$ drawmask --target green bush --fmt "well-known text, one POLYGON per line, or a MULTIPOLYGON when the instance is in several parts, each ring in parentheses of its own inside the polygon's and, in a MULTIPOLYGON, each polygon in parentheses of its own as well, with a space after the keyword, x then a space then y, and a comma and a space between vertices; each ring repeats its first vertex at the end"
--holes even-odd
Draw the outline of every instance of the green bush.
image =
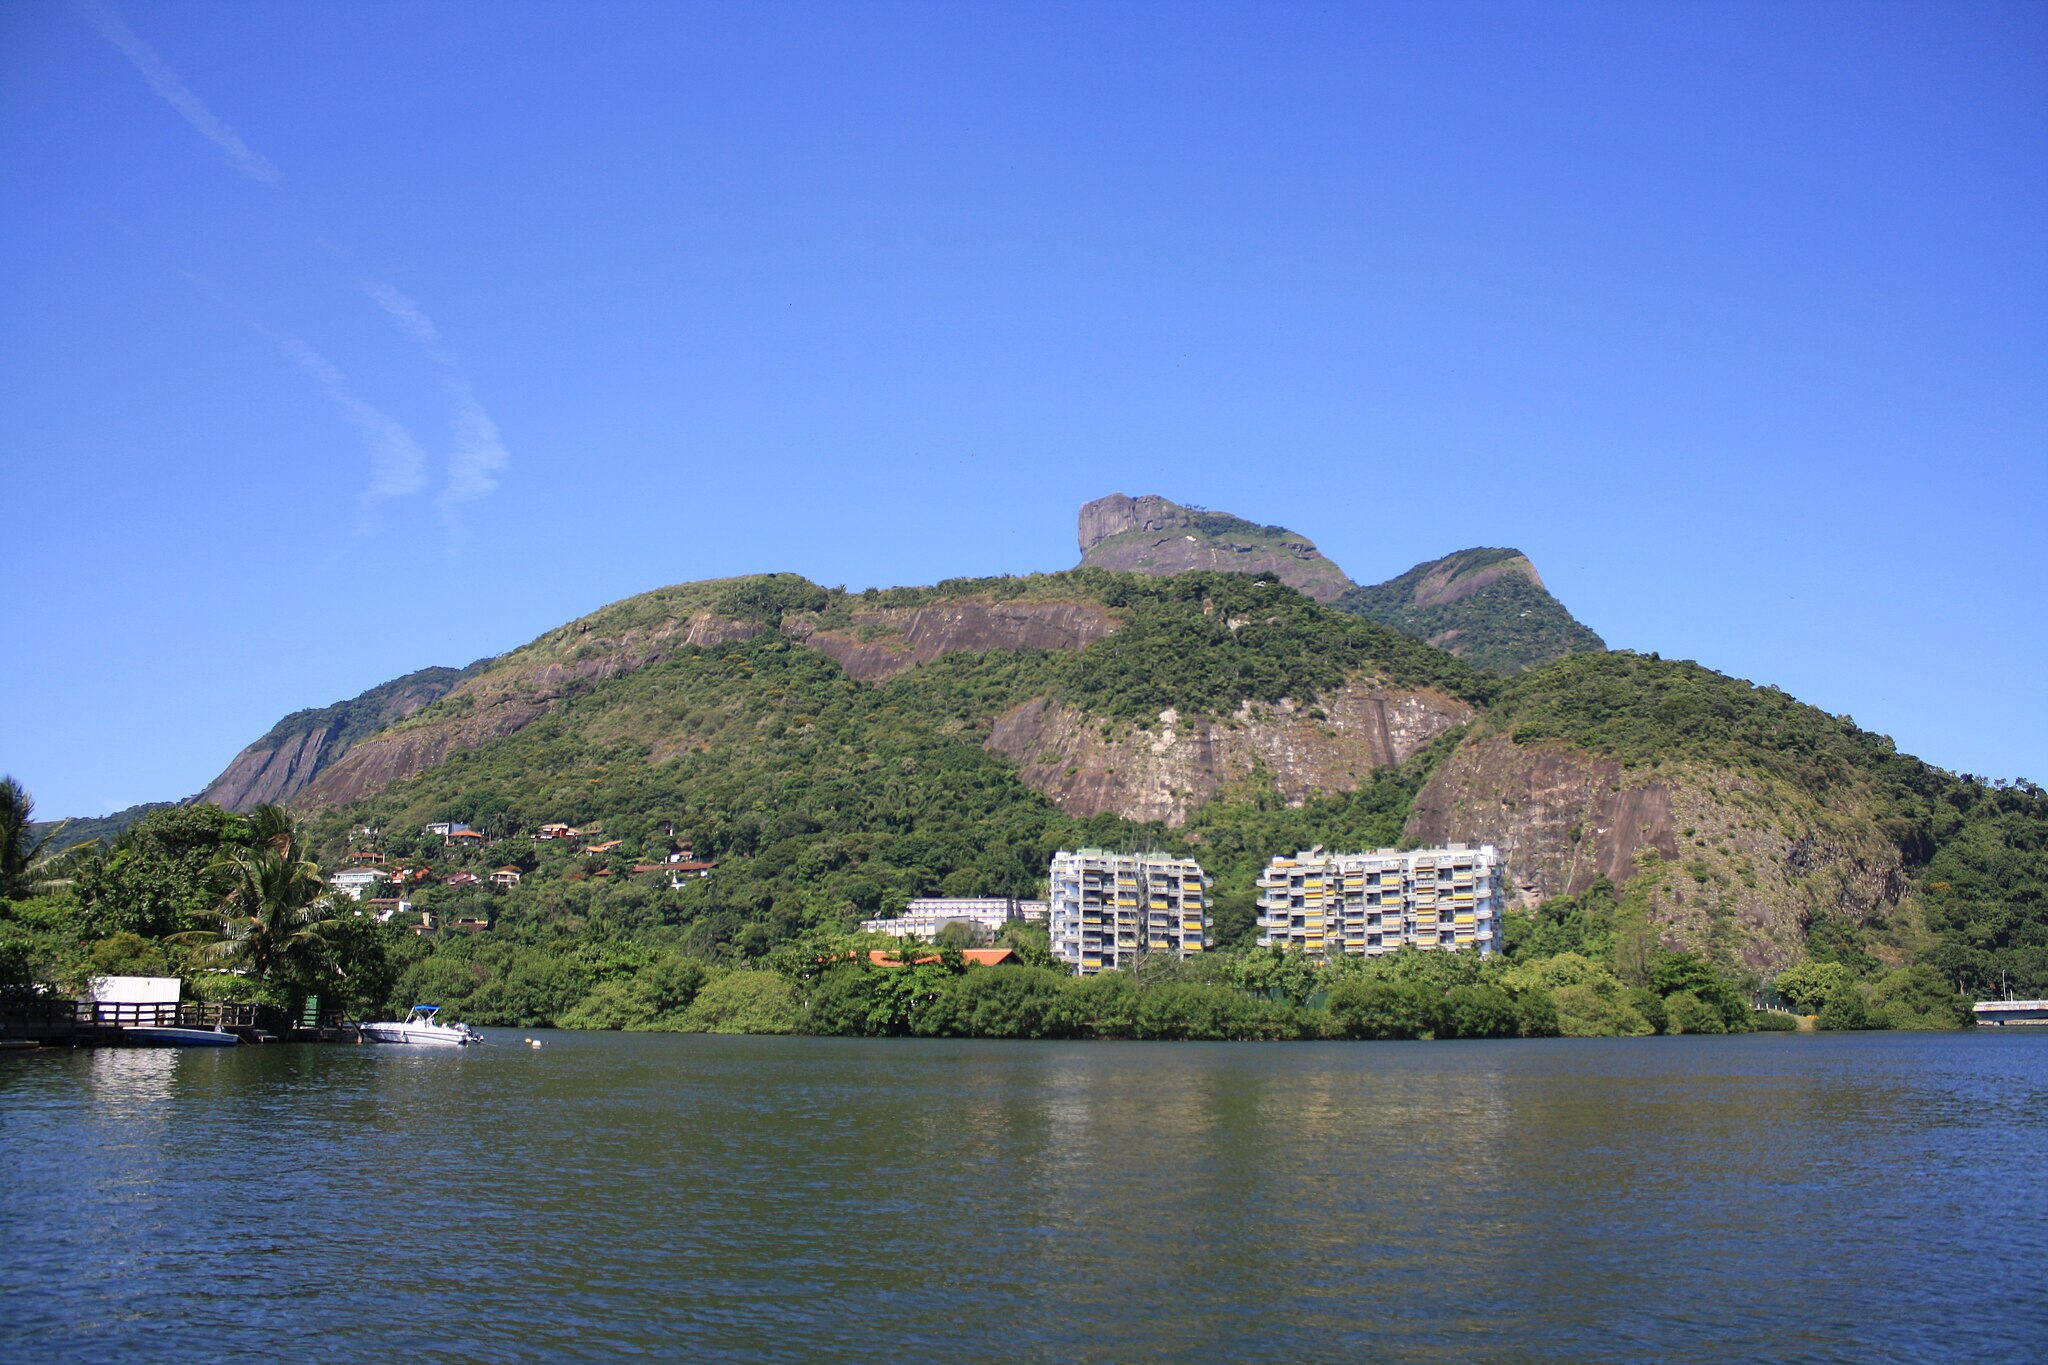
POLYGON ((1376 1040, 1415 1039, 1434 1032, 1441 1023, 1442 1000, 1426 988, 1414 983, 1370 977, 1355 977, 1339 984, 1330 994, 1327 1007, 1338 1032, 1347 1038, 1376 1040))
POLYGON ((1550 993, 1530 990, 1515 998, 1518 1034, 1523 1037, 1557 1037, 1562 1033, 1561 1012, 1550 993))
POLYGON ((1142 1039, 1179 1040, 1218 1040, 1244 1038, 1252 1035, 1253 1013, 1249 1002, 1241 993, 1222 985, 1172 982, 1139 991, 1132 1035, 1142 1039))
POLYGON ((1514 1001, 1499 988, 1487 985, 1465 985, 1451 988, 1444 999, 1438 1037, 1473 1039, 1513 1037, 1519 1032, 1519 1015, 1514 1001))
MULTIPOLYGON (((1660 1031, 1643 1017, 1642 1013, 1631 1005, 1625 992, 1604 993, 1591 983, 1559 987, 1550 993, 1557 1016, 1560 1031, 1564 1036, 1583 1037, 1644 1036, 1660 1031)), ((1663 1016, 1662 1000, 1646 991, 1657 1003, 1659 1018, 1663 1016)))
POLYGON ((1769 1010, 1754 1010, 1751 1019, 1753 1029, 1760 1032, 1773 1031, 1796 1031, 1798 1027, 1798 1020, 1796 1016, 1781 1011, 1769 1010))
POLYGON ((1844 980, 1827 999, 1818 1013, 1817 1028, 1828 1031, 1854 1031, 1882 1027, 1882 1021, 1873 1018, 1868 1009, 1863 993, 1854 982, 1844 980))
POLYGON ((1068 988, 1068 978, 1055 971, 1026 967, 972 968, 949 981, 919 1020, 915 1031, 928 1036, 1036 1039, 1061 1036, 1070 1019, 1060 1009, 1063 990, 1068 988))
POLYGON ((1665 1004, 1669 1013, 1670 1031, 1685 1034, 1721 1034, 1729 1031, 1719 1010, 1690 991, 1680 991, 1665 998, 1665 1004))
POLYGON ((687 1031, 728 1034, 785 1034, 798 1032, 799 1012, 795 994, 789 983, 775 972, 741 969, 709 980, 684 1013, 682 1023, 687 1031))
POLYGON ((1974 1014, 1971 1000, 1955 991, 1943 977, 1930 966, 1918 964, 1893 971, 1878 981, 1871 992, 1871 1006, 1888 1028, 1921 1030, 1945 1030, 1974 1026, 1974 1014))
POLYGON ((1646 987, 1635 987, 1626 992, 1625 1002, 1630 1009, 1647 1024, 1653 1033, 1662 1034, 1670 1031, 1671 1023, 1665 1000, 1654 991, 1646 987))

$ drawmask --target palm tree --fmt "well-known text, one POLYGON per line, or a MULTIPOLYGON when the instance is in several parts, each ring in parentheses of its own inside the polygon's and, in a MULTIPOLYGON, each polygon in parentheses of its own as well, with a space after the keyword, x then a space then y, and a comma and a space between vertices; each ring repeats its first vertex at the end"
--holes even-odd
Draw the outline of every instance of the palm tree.
MULTIPOLYGON (((43 879, 31 875, 49 861, 53 854, 52 842, 63 829, 63 825, 38 838, 32 828, 34 799, 12 775, 0 777, 0 898, 18 899, 32 894, 45 885, 43 879)), ((77 850, 66 850, 66 857, 77 850)))
POLYGON ((208 954, 245 965, 259 977, 270 978, 295 968, 316 966, 322 954, 325 914, 331 907, 318 865, 304 854, 301 831, 288 809, 266 804, 250 812, 248 843, 225 850, 208 868, 223 890, 215 911, 220 921, 220 936, 207 945, 208 954))

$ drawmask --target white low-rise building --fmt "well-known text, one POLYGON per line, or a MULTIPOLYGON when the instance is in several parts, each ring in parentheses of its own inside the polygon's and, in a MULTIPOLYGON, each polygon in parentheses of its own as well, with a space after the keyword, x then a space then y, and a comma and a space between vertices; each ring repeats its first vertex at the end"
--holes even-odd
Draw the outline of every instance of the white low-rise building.
POLYGON ((333 874, 327 879, 328 885, 335 890, 349 895, 352 899, 361 900, 366 893, 374 894, 381 883, 389 879, 389 874, 379 869, 367 867, 347 869, 333 874))
POLYGON ((969 923, 991 934, 998 932, 1013 921, 1044 920, 1046 913, 1045 903, 1006 898, 929 898, 910 901, 901 915, 863 920, 861 926, 864 932, 885 934, 899 938, 915 938, 927 941, 935 940, 945 926, 954 923, 969 923))

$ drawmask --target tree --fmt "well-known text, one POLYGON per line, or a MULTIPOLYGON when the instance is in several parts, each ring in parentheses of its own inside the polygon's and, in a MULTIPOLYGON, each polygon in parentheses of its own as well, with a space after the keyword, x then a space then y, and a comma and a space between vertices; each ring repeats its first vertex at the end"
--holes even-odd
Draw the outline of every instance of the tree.
POLYGON ((1441 1003, 1427 988, 1413 983, 1366 977, 1344 981, 1331 992, 1328 1011, 1346 1037, 1381 1040, 1417 1038, 1436 1029, 1440 1021, 1441 1003))
MULTIPOLYGON (((0 898, 13 900, 24 898, 48 886, 47 873, 55 870, 51 865, 56 855, 54 841, 64 828, 62 824, 40 837, 32 829, 34 799, 12 775, 0 777, 0 898)), ((65 850, 62 856, 67 858, 92 845, 88 844, 65 850)))
POLYGON ((220 937, 204 946, 208 954, 245 966, 262 980, 293 980, 301 984, 325 970, 322 935, 323 912, 330 907, 318 866, 304 855, 299 829, 288 811, 277 805, 259 806, 249 817, 248 844, 229 847, 208 869, 222 890, 215 912, 220 922, 220 937))
POLYGON ((1883 1026, 1881 1021, 1872 1020, 1864 996, 1853 981, 1844 980, 1828 998, 1819 1011, 1817 1026, 1820 1030, 1839 1031, 1860 1030, 1883 1026))
POLYGON ((1823 1005, 1850 977, 1848 969, 1841 962, 1807 959, 1779 973, 1774 983, 1776 991, 1799 1014, 1816 1014, 1823 1005))
MULTIPOLYGON (((1454 986, 1445 997, 1439 1036, 1461 1038, 1494 1038, 1516 1036, 1520 1027, 1520 1017, 1513 1000, 1497 987, 1482 985, 1454 986)), ((1551 1013, 1551 1026, 1555 1030, 1555 1009, 1551 1013)))

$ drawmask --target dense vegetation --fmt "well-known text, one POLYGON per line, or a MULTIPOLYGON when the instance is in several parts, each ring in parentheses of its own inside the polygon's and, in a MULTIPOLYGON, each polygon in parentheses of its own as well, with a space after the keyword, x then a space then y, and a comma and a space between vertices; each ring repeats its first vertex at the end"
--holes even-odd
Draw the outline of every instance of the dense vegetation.
MULTIPOLYGON (((80 996, 93 975, 181 975, 197 998, 258 1003, 294 1010, 310 994, 355 1011, 381 1010, 394 984, 396 932, 354 913, 354 903, 328 890, 295 819, 280 807, 261 806, 245 817, 207 804, 158 808, 118 836, 109 850, 90 844, 47 859, 17 837, 5 841, 4 896, 0 896, 0 998, 45 990, 80 996)), ((12 778, 0 782, 0 834, 32 803, 12 778)))
POLYGON ((710 648, 685 648, 600 683, 578 684, 528 726, 289 833, 203 805, 158 809, 66 868, 46 863, 19 808, 0 916, 0 982, 76 988, 92 973, 122 970, 188 972, 206 991, 253 989, 281 1002, 314 990, 366 1014, 431 997, 478 1023, 1039 1036, 1266 1037, 1708 1032, 1787 1020, 1752 1008, 1782 1001, 1830 1026, 1951 1026, 1959 992, 2048 991, 2048 798, 2030 784, 1989 784, 1926 767, 1849 721, 1695 666, 1626 654, 1577 654, 1502 682, 1394 631, 1245 576, 1194 573, 1164 580, 1082 571, 853 594, 783 574, 681 586, 606 608, 492 664, 576 661, 603 639, 664 629, 699 612, 778 627, 888 632, 886 609, 961 600, 1099 604, 1121 627, 1082 652, 956 653, 878 684, 862 683, 778 630, 710 648), (1773 980, 1735 976, 1661 946, 1643 882, 1604 883, 1511 919, 1508 955, 1488 962, 1428 955, 1319 967, 1252 948, 1256 871, 1276 851, 1397 844, 1417 791, 1462 737, 1456 732, 1353 792, 1286 806, 1262 771, 1236 781, 1181 828, 1065 816, 983 746, 992 718, 1028 697, 1056 697, 1111 728, 1148 725, 1164 708, 1229 717, 1242 702, 1312 697, 1356 674, 1439 690, 1482 707, 1475 733, 1570 745, 1639 766, 1694 762, 1764 776, 1807 801, 1872 809, 1905 853, 1929 946, 1906 966, 1879 961, 1853 925, 1813 923, 1810 960, 1773 980), (1050 974, 1041 939, 1017 936, 1032 967, 967 970, 955 962, 869 965, 856 921, 923 895, 1040 895, 1050 852, 1085 843, 1197 855, 1212 875, 1217 952, 1121 977, 1075 982, 1050 974), (439 929, 357 915, 307 880, 304 868, 369 853, 434 872, 409 898, 439 929), (634 871, 684 846, 715 866, 708 877, 634 871), (425 824, 466 820, 490 837, 480 850, 447 847, 425 824), (448 880, 501 867, 522 873, 509 890, 448 880), (534 841, 529 833, 554 820, 581 826, 585 840, 534 841), (220 971, 228 956, 262 968, 249 978, 220 971))
MULTIPOLYGON (((1854 801, 1871 809, 1903 853, 1934 944, 1923 960, 1956 988, 1975 995, 2048 992, 2048 795, 2030 781, 1994 782, 1946 772, 1898 752, 1892 741, 1768 687, 1757 687, 1692 664, 1621 652, 1571 657, 1509 682, 1479 724, 1480 731, 1507 733, 1518 743, 1560 741, 1640 767, 1697 759, 1725 770, 1756 772, 1831 805, 1854 801)), ((1811 925, 1811 951, 1825 959, 1839 959, 1867 977, 1877 966, 1840 925, 1811 925)))
POLYGON ((1501 548, 1472 549, 1419 565, 1386 583, 1349 588, 1332 606, 1393 628, 1417 639, 1439 643, 1479 671, 1511 675, 1570 654, 1604 650, 1604 641, 1581 623, 1545 589, 1523 573, 1511 573, 1456 601, 1423 606, 1414 603, 1416 588, 1426 577, 1448 568, 1455 579, 1510 561, 1524 560, 1519 551, 1501 548))
POLYGON ((153 802, 134 805, 105 816, 68 818, 63 820, 30 822, 37 838, 46 838, 63 848, 82 843, 110 845, 127 829, 151 813, 174 806, 176 802, 153 802))

